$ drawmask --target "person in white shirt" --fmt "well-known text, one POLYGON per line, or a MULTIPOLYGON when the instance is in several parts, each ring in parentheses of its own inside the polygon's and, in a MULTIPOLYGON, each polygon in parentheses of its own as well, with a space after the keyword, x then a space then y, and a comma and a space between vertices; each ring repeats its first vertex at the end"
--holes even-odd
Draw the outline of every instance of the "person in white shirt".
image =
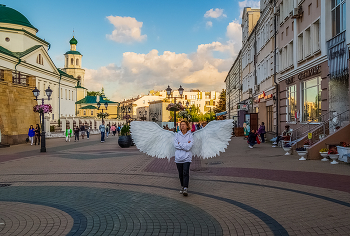
POLYGON ((176 150, 175 153, 175 161, 178 170, 181 187, 180 194, 186 196, 188 195, 189 173, 190 165, 192 161, 192 156, 191 149, 193 145, 193 136, 189 122, 187 120, 183 120, 180 124, 180 132, 175 134, 174 142, 174 146, 176 150))

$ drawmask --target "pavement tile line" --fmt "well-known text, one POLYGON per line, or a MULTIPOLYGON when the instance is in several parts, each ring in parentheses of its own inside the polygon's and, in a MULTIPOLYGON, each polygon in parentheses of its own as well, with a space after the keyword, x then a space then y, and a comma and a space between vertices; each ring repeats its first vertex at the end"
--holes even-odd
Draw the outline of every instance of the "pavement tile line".
POLYGON ((168 235, 193 235, 196 231, 196 235, 213 235, 222 236, 223 234, 220 223, 212 216, 201 208, 188 203, 162 196, 126 190, 90 187, 54 186, 17 186, 8 188, 8 192, 0 192, 0 199, 9 202, 27 203, 52 207, 63 211, 70 215, 74 220, 73 227, 67 235, 157 235, 161 233, 168 235), (5 199, 14 194, 15 200, 5 199), (23 200, 24 197, 29 197, 36 200, 23 200), (25 191, 23 195, 17 196, 21 191, 25 191), (66 202, 66 206, 61 204, 66 202))
MULTIPOLYGON (((230 199, 204 193, 191 191, 191 194, 195 194, 206 197, 225 202, 235 206, 244 210, 254 215, 267 225, 271 231, 275 235, 289 235, 286 229, 276 220, 267 214, 261 211, 246 204, 230 199)), ((163 187, 158 186, 141 184, 129 183, 114 182, 100 181, 15 181, 14 183, 20 182, 43 183, 96 183, 103 184, 124 185, 135 186, 156 188, 170 190, 178 192, 177 188, 163 187)))
MULTIPOLYGON (((222 180, 213 180, 193 177, 190 179, 195 180, 205 181, 212 182, 216 182, 236 184, 247 185, 274 189, 291 192, 313 197, 334 203, 342 205, 348 207, 350 207, 350 203, 346 202, 336 199, 320 195, 299 190, 292 189, 280 187, 269 185, 260 184, 245 182, 236 181, 222 180)), ((55 175, 57 174, 64 175, 73 174, 71 175, 91 174, 95 175, 99 174, 108 175, 127 175, 146 176, 157 177, 177 179, 178 177, 167 176, 163 175, 148 175, 142 174, 112 173, 54 173, 55 175)), ((59 182, 77 182, 110 183, 114 183, 118 184, 115 182, 107 182, 87 181, 56 181, 59 182)), ((15 182, 11 182, 11 184, 15 183, 24 182, 57 182, 55 181, 13 181, 15 182)), ((53 175, 51 174, 5 174, 5 176, 8 175, 53 175)), ((1 173, 0 176, 2 175, 1 173)))

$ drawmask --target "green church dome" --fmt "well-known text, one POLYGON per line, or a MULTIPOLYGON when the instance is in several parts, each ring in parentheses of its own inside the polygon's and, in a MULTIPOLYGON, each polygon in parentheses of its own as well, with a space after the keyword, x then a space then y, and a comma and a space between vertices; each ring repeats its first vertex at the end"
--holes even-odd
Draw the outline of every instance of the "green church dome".
POLYGON ((75 46, 78 42, 74 37, 73 35, 73 37, 70 41, 71 46, 73 44, 75 44, 75 46))
POLYGON ((20 25, 32 28, 37 31, 39 30, 35 28, 24 15, 17 11, 2 4, 0 4, 0 23, 8 23, 13 24, 20 25))

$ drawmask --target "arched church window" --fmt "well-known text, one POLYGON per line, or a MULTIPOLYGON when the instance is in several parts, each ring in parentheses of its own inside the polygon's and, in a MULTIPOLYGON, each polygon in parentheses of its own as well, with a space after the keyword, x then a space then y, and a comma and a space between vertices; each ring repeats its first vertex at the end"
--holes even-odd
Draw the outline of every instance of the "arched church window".
POLYGON ((76 65, 79 66, 79 59, 76 59, 76 65))
POLYGON ((68 58, 66 58, 66 67, 68 67, 68 58))
POLYGON ((71 65, 74 65, 74 60, 75 59, 71 58, 71 65))
POLYGON ((40 53, 37 57, 36 62, 39 64, 43 65, 43 58, 41 54, 40 53))

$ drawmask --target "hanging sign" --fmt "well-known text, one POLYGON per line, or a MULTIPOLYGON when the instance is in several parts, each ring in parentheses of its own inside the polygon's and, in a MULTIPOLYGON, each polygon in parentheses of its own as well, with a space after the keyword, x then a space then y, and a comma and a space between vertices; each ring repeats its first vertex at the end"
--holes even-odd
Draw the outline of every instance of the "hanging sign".
POLYGON ((312 133, 308 133, 308 139, 312 139, 312 133))

